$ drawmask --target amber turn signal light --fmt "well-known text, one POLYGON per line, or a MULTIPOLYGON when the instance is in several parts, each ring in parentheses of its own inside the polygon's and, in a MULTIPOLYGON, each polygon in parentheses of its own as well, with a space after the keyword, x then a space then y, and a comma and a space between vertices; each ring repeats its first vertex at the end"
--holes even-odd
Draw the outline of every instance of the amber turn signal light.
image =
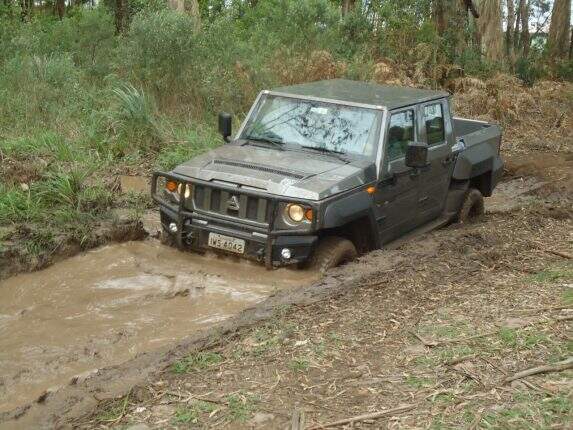
POLYGON ((366 190, 367 193, 372 195, 373 194, 376 192, 376 187, 374 186, 369 186, 366 190))
POLYGON ((308 221, 312 221, 313 217, 313 210, 311 209, 307 209, 305 212, 305 217, 308 221))
POLYGON ((166 184, 166 189, 171 192, 173 192, 177 191, 178 187, 178 186, 177 182, 173 181, 168 181, 166 184))

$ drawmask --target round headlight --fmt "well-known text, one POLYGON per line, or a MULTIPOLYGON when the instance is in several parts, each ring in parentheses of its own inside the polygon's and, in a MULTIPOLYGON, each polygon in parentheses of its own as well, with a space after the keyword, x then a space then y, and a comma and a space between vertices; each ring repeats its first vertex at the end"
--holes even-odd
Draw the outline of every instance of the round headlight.
POLYGON ((287 212, 290 219, 296 222, 301 222, 304 218, 304 208, 301 206, 297 204, 289 204, 287 208, 287 212))
MULTIPOLYGON (((185 191, 184 198, 187 199, 190 197, 191 193, 191 187, 188 183, 185 188, 185 191)), ((179 184, 177 191, 179 196, 181 193, 181 189, 183 185, 184 184, 179 184)))

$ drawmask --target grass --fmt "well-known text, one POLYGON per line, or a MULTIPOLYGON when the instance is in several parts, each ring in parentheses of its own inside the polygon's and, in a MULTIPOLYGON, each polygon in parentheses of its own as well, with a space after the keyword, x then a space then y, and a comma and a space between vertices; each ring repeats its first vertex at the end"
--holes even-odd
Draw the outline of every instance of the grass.
POLYGON ((573 407, 572 400, 564 395, 558 395, 550 397, 543 397, 537 394, 525 393, 519 393, 514 396, 514 403, 489 413, 485 414, 480 423, 480 428, 491 429, 505 429, 512 430, 531 429, 566 428, 564 427, 558 427, 559 424, 564 425, 569 421, 573 407))
POLYGON ((405 379, 405 383, 410 387, 418 389, 431 387, 433 385, 433 381, 430 379, 425 377, 421 377, 412 375, 408 375, 405 379))
POLYGON ((195 424, 199 422, 202 414, 211 413, 217 409, 215 405, 211 403, 198 400, 194 402, 189 406, 183 406, 176 409, 172 422, 174 425, 181 424, 195 424))
POLYGON ((114 400, 107 405, 107 407, 103 408, 97 416, 97 420, 103 422, 114 422, 121 418, 125 412, 128 405, 130 397, 130 392, 126 396, 120 399, 114 400))
POLYGON ((226 398, 228 409, 228 414, 231 421, 238 421, 243 422, 247 420, 256 409, 256 405, 258 401, 257 397, 250 394, 239 393, 230 395, 226 398))
POLYGON ((569 281, 573 280, 573 264, 560 264, 543 270, 537 273, 533 274, 530 278, 533 282, 542 283, 552 283, 560 281, 569 281))
POLYGON ((172 366, 172 371, 177 374, 188 373, 205 369, 223 362, 223 358, 221 354, 214 352, 199 352, 190 355, 176 362, 172 366))
POLYGON ((308 359, 304 358, 295 358, 289 362, 289 368, 295 372, 305 372, 309 369, 310 365, 310 363, 308 359))

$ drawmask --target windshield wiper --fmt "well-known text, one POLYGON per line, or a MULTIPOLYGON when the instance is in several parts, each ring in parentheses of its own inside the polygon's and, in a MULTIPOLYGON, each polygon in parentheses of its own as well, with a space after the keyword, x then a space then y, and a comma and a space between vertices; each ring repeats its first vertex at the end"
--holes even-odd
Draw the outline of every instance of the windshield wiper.
POLYGON ((283 146, 284 142, 281 140, 264 137, 253 137, 247 136, 247 142, 248 144, 249 142, 248 141, 261 142, 270 144, 277 149, 283 151, 285 150, 283 146))
POLYGON ((331 155, 342 161, 347 162, 348 162, 348 159, 343 156, 347 154, 344 152, 326 148, 324 147, 316 147, 308 145, 301 145, 301 147, 307 149, 312 150, 326 154, 331 155))

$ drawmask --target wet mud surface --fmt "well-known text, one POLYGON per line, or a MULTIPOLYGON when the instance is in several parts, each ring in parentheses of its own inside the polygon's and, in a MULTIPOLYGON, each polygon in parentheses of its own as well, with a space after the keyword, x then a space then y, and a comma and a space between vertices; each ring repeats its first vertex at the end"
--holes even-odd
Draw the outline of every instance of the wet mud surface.
POLYGON ((182 252, 160 245, 155 239, 106 246, 58 263, 42 271, 19 275, 0 282, 0 413, 35 399, 52 386, 66 385, 75 375, 89 374, 97 369, 125 361, 144 351, 148 351, 174 342, 197 330, 221 322, 245 308, 261 301, 274 292, 312 282, 312 273, 283 269, 270 273, 258 265, 212 256, 201 256, 182 252))
MULTIPOLYGON (((185 253, 161 246, 155 240, 108 246, 67 260, 42 271, 11 278, 0 283, 0 428, 41 422, 48 429, 55 423, 64 423, 91 410, 103 400, 124 394, 129 387, 139 384, 191 349, 199 350, 224 341, 238 329, 269 318, 280 306, 303 306, 343 294, 376 274, 395 270, 408 256, 401 251, 376 251, 362 258, 359 262, 334 271, 325 279, 316 282, 308 272, 285 270, 269 272, 254 264, 185 253)), ((495 196, 486 203, 488 216, 517 210, 526 205, 541 186, 539 181, 525 178, 516 178, 499 185, 495 196)), ((432 248, 434 240, 425 240, 419 244, 432 248)))

